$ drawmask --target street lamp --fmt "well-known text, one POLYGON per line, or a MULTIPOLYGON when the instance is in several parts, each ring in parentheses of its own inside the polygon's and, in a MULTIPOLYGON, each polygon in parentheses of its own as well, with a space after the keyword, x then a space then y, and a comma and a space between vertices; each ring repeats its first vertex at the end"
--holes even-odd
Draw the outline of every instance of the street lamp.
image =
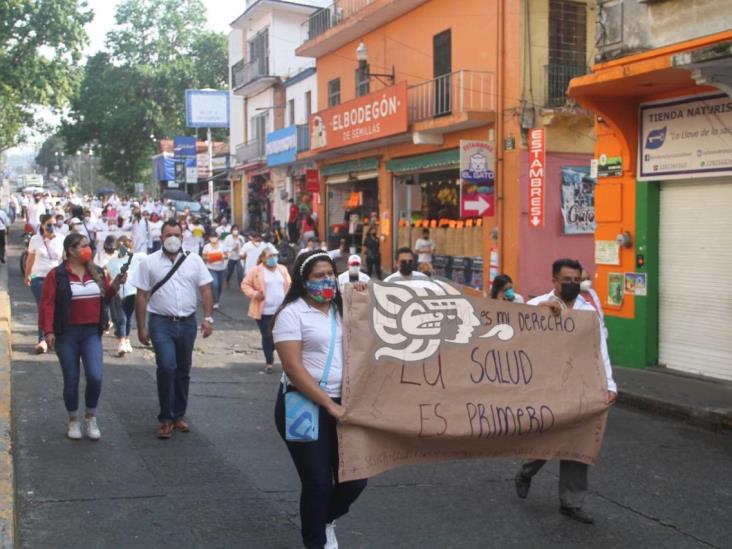
POLYGON ((361 73, 362 77, 367 79, 376 78, 385 85, 388 84, 382 79, 388 79, 392 86, 395 82, 395 67, 393 66, 390 74, 376 73, 372 73, 369 71, 368 56, 368 51, 365 43, 361 40, 356 50, 356 55, 358 63, 359 72, 361 73))

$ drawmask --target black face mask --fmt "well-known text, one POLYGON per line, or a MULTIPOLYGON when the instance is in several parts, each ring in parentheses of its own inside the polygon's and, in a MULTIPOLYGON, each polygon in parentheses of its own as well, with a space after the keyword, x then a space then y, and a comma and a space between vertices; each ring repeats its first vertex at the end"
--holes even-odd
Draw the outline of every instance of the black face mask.
POLYGON ((114 247, 109 247, 105 246, 104 249, 105 252, 109 254, 112 254, 114 251, 114 247))
POLYGON ((400 261, 399 266, 399 271, 401 275, 406 276, 411 275, 414 270, 414 263, 411 259, 407 261, 400 261))
POLYGON ((573 283, 561 283, 561 287, 560 296, 565 302, 569 302, 576 299, 580 292, 580 284, 572 282, 573 283))

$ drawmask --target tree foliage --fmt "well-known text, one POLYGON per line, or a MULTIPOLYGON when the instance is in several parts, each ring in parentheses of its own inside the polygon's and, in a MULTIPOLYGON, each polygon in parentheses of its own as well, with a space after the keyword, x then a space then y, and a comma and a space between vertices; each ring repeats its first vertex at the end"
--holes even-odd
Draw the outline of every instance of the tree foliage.
POLYGON ((228 80, 228 56, 226 35, 205 30, 205 9, 199 0, 181 2, 174 0, 124 0, 116 10, 116 27, 107 34, 107 50, 88 58, 79 92, 72 102, 71 115, 62 128, 69 153, 91 144, 100 153, 102 172, 116 183, 126 185, 145 179, 151 167, 150 157, 157 152, 153 139, 168 138, 185 133, 185 89, 202 87, 226 88, 228 80))
POLYGON ((84 0, 0 0, 0 152, 22 141, 24 128, 32 127, 35 123, 34 110, 37 106, 63 107, 74 92, 79 75, 77 68, 87 37, 84 27, 93 17, 84 0))
POLYGON ((57 165, 61 171, 65 171, 65 144, 63 138, 57 135, 51 135, 43 143, 35 159, 35 163, 39 166, 44 168, 48 174, 54 170, 57 165))

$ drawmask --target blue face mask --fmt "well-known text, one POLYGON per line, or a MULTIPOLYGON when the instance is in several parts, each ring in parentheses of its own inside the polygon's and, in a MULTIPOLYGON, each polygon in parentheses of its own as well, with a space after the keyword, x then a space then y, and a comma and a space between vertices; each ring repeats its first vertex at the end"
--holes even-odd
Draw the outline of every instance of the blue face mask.
POLYGON ((515 292, 513 288, 510 288, 504 292, 504 298, 509 301, 514 301, 516 296, 515 292))
POLYGON ((328 277, 317 281, 306 281, 306 288, 307 292, 314 301, 321 303, 330 301, 334 299, 336 294, 337 284, 335 278, 328 277))
POLYGON ((271 267, 273 267, 277 266, 278 262, 278 258, 276 256, 272 256, 267 258, 265 262, 266 266, 271 267))

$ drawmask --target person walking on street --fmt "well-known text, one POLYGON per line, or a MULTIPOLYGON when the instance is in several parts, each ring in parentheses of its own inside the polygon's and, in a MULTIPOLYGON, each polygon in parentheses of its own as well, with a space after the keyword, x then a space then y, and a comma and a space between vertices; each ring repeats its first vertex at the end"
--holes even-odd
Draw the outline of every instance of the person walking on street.
POLYGON ((416 271, 415 256, 412 250, 407 247, 398 248, 395 259, 397 271, 385 278, 384 282, 391 283, 414 284, 418 285, 422 282, 429 280, 429 277, 418 271, 416 271))
MULTIPOLYGON (((28 253, 25 266, 25 282, 31 289, 38 308, 40 309, 41 299, 45 278, 51 270, 59 265, 64 253, 63 238, 55 233, 55 220, 52 215, 43 214, 40 219, 39 234, 32 236, 28 246, 28 253)), ((35 349, 36 354, 47 353, 48 347, 43 331, 39 327, 38 334, 38 342, 35 349)))
POLYGON ((279 386, 275 408, 275 422, 279 435, 285 442, 301 481, 300 512, 302 540, 306 548, 333 549, 338 547, 334 521, 344 515, 366 487, 367 480, 340 482, 338 478, 338 441, 335 423, 345 415, 346 410, 341 404, 343 356, 342 301, 335 277, 335 262, 326 252, 316 251, 299 256, 293 268, 293 281, 283 303, 274 318, 273 339, 284 370, 282 382, 279 386), (318 430, 317 440, 306 442, 292 440, 294 433, 287 429, 284 392, 297 392, 316 405, 318 430))
POLYGON ((10 221, 5 211, 0 207, 0 263, 6 263, 5 255, 7 234, 10 225, 10 221))
POLYGON ((299 208, 295 202, 292 198, 288 200, 290 205, 289 204, 288 220, 287 225, 289 241, 292 243, 296 243, 299 238, 298 221, 300 216, 300 212, 299 208))
POLYGON ((232 275, 236 273, 237 286, 240 286, 244 276, 241 253, 246 243, 244 238, 240 233, 238 225, 232 225, 230 234, 224 239, 224 249, 226 250, 228 262, 227 265, 226 286, 229 286, 232 275))
POLYGON ((261 234, 256 233, 252 235, 251 240, 244 245, 242 249, 241 258, 245 261, 244 274, 248 274, 250 270, 255 269, 261 254, 264 250, 267 244, 263 242, 261 234))
POLYGON ((220 305, 220 297, 225 281, 227 266, 227 259, 223 245, 215 231, 209 232, 209 241, 203 248, 202 257, 213 279, 213 284, 212 288, 214 301, 213 308, 218 309, 220 305))
POLYGON ((272 320, 276 311, 281 305, 291 285, 290 275, 286 267, 278 263, 279 253, 271 244, 262 253, 258 264, 255 268, 248 272, 241 284, 241 290, 250 300, 248 315, 256 321, 260 331, 262 344, 266 362, 265 373, 272 373, 274 365, 274 344, 272 336, 272 320))
POLYGON ((369 276, 361 271, 361 256, 354 254, 348 258, 348 269, 338 276, 338 284, 341 289, 346 285, 344 284, 360 282, 367 284, 370 280, 369 276))
POLYGON ((376 226, 370 226, 364 242, 364 252, 366 256, 367 275, 370 277, 376 276, 380 281, 382 278, 380 248, 380 242, 377 233, 376 226))
POLYGON ((101 435, 96 419, 96 411, 101 391, 103 372, 102 334, 108 321, 105 304, 111 300, 126 279, 126 274, 120 274, 111 282, 102 269, 92 263, 93 254, 87 238, 80 234, 71 234, 63 242, 65 261, 49 271, 44 280, 39 317, 39 324, 49 349, 55 348, 63 374, 63 397, 69 420, 67 434, 68 438, 77 440, 82 438, 81 425, 79 418, 79 400, 80 360, 83 364, 86 382, 85 395, 85 423, 87 438, 98 441, 101 435))
MULTIPOLYGON (((111 304, 115 329, 115 335, 118 341, 117 356, 121 357, 134 351, 129 338, 131 330, 131 324, 135 310, 136 288, 128 281, 121 285, 111 304)), ((110 277, 114 278, 123 271, 126 266, 128 278, 132 277, 139 267, 140 262, 148 255, 141 253, 133 253, 131 238, 123 234, 117 241, 117 248, 115 256, 109 261, 106 268, 110 277)))
POLYGON ((492 299, 507 301, 518 303, 524 303, 524 299, 520 294, 516 293, 513 287, 513 283, 511 277, 505 274, 502 274, 495 277, 491 286, 491 290, 490 295, 492 299))
POLYGON ((169 220, 162 229, 162 249, 145 258, 131 277, 131 284, 138 289, 135 303, 138 337, 141 343, 147 347, 152 341, 157 365, 157 383, 160 411, 158 418, 160 423, 157 433, 158 438, 170 439, 174 430, 188 432, 191 428, 185 417, 187 405, 193 349, 197 330, 196 320, 197 298, 196 292, 200 292, 204 310, 204 319, 200 329, 205 339, 213 333, 213 296, 211 287, 213 279, 199 255, 181 253, 182 239, 181 228, 175 220, 169 220), (150 312, 149 326, 145 321, 148 311, 150 312))
MULTIPOLYGON (((554 289, 547 294, 531 299, 528 304, 550 308, 555 315, 560 315, 562 311, 569 309, 595 312, 595 309, 580 296, 580 288, 582 267, 578 261, 570 259, 558 259, 552 267, 554 289)), ((560 460, 559 485, 560 513, 582 523, 590 524, 594 522, 592 515, 582 508, 588 488, 588 464, 567 460, 560 460)), ((545 464, 547 460, 532 460, 523 463, 515 478, 516 494, 524 500, 528 495, 532 478, 545 464)), ((614 381, 604 333, 601 330, 599 343, 607 381, 608 393, 607 402, 612 405, 617 397, 617 386, 614 381)))

